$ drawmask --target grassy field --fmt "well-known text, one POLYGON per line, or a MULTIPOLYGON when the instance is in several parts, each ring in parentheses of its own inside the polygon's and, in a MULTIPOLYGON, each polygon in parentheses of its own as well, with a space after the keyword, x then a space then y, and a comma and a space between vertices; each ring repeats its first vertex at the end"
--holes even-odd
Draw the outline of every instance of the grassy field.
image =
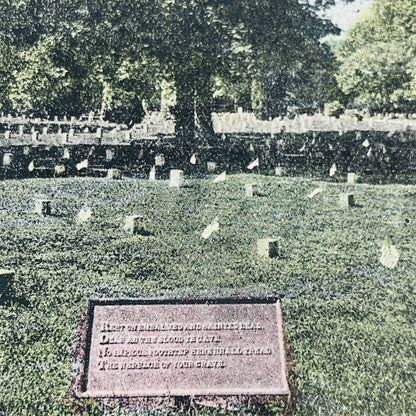
MULTIPOLYGON (((188 180, 182 189, 169 189, 166 181, 152 182, 130 179, 115 181, 87 178, 11 180, 0 182, 0 267, 16 270, 10 296, 0 304, 0 415, 64 415, 79 412, 70 408, 66 399, 71 379, 71 347, 81 311, 90 297, 187 296, 267 295, 280 294, 289 340, 295 354, 298 390, 296 415, 416 415, 416 185, 376 185, 360 184, 352 186, 357 206, 345 210, 338 206, 339 193, 347 191, 347 184, 300 178, 284 178, 250 175, 228 176, 226 182, 214 184, 210 179, 188 180), (283 257, 262 261, 256 254, 256 239, 277 235, 283 238, 283 257), (122 229, 124 215, 143 214, 148 229, 153 235, 146 238, 128 235, 122 229), (394 244, 401 254, 397 267, 391 270, 378 261, 383 240, 394 244), (52 198, 52 216, 40 217, 33 213, 33 198, 43 195, 52 198), (75 215, 84 205, 93 209, 90 222, 76 226, 75 215), (201 238, 202 231, 217 216, 221 228, 207 240, 201 238), (262 196, 246 198, 243 187, 245 182, 257 182, 262 196), (324 191, 311 199, 306 196, 318 186, 324 191)), ((84 414, 101 414, 92 408, 84 414)), ((247 408, 245 414, 255 413, 247 408)))

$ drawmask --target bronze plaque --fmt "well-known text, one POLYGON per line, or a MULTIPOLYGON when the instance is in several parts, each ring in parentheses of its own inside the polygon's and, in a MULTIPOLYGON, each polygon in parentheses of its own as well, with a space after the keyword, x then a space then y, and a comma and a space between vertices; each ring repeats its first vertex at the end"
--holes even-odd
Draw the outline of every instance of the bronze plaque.
POLYGON ((85 397, 127 397, 257 395, 285 395, 289 393, 286 372, 281 309, 278 301, 274 299, 255 301, 228 300, 197 302, 148 301, 140 300, 91 302, 88 323, 84 367, 84 379, 81 395, 85 397))

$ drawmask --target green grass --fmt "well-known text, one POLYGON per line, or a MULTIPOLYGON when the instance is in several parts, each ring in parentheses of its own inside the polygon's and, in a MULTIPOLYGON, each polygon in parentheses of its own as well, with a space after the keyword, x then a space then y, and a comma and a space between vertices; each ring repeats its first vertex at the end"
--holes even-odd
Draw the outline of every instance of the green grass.
MULTIPOLYGON (((13 180, 0 182, 0 268, 13 268, 16 273, 11 289, 12 296, 0 305, 0 415, 71 415, 66 397, 71 379, 71 347, 81 311, 90 297, 188 296, 266 295, 280 293, 290 343, 295 353, 298 390, 297 415, 416 415, 416 218, 414 185, 354 185, 353 190, 357 207, 345 209, 338 208, 338 194, 347 191, 345 183, 331 183, 302 178, 283 178, 249 175, 228 176, 226 183, 213 184, 211 180, 189 180, 182 189, 169 189, 166 181, 154 183, 130 179, 115 181, 87 178, 13 180), (256 257, 256 239, 270 236, 282 236, 284 257, 264 261, 256 257), (154 235, 146 238, 126 235, 122 228, 124 215, 144 214, 147 228, 154 235), (380 247, 387 239, 402 253, 397 268, 390 270, 379 264, 380 247), (40 217, 33 213, 33 198, 38 195, 53 196, 53 217, 40 217), (248 200, 242 187, 247 180, 260 183, 262 196, 248 200), (84 205, 94 210, 90 223, 75 225, 75 214, 84 205), (218 215, 221 229, 208 240, 201 239, 202 231, 218 215), (319 185, 325 188, 323 192, 311 200, 305 196, 319 185)), ((92 406, 83 414, 99 414, 92 406)), ((244 414, 256 413, 253 409, 246 409, 244 414)), ((169 411, 173 415, 185 413, 169 411)))

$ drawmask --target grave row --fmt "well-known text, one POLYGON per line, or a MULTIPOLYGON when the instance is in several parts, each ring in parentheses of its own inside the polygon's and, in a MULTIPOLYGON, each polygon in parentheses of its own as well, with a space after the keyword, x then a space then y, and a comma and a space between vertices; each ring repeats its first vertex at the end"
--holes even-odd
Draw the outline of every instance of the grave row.
POLYGON ((379 132, 350 132, 340 135, 334 131, 325 133, 293 134, 282 134, 272 138, 266 135, 222 135, 203 142, 196 142, 191 154, 168 136, 152 140, 143 139, 124 145, 103 144, 99 141, 93 144, 77 144, 63 143, 52 145, 33 143, 26 145, 3 144, 0 148, 1 166, 4 177, 16 176, 25 177, 35 173, 56 174, 55 166, 66 174, 98 174, 108 169, 117 168, 127 172, 147 175, 153 166, 158 166, 158 173, 166 176, 169 169, 176 167, 188 173, 206 173, 226 170, 231 172, 246 171, 249 163, 258 157, 260 163, 257 169, 266 174, 278 165, 290 171, 326 172, 328 165, 335 163, 339 172, 355 171, 359 172, 416 171, 416 138, 411 133, 383 134, 379 132))

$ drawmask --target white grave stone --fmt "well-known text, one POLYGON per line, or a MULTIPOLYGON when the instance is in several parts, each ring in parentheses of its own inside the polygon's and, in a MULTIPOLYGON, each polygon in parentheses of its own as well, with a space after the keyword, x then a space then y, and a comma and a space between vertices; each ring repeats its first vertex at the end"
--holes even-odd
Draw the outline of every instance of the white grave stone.
POLYGON ((35 141, 39 141, 38 140, 39 133, 37 131, 33 131, 35 132, 32 132, 32 141, 37 142, 35 141))
POLYGON ((102 128, 97 128, 96 133, 96 138, 102 138, 103 134, 102 128))
POLYGON ((284 168, 280 167, 276 167, 275 170, 275 176, 283 176, 284 174, 284 168))
POLYGON ((112 149, 106 149, 106 161, 110 161, 113 160, 114 156, 114 150, 112 149))
POLYGON ((163 154, 159 154, 155 156, 155 166, 158 166, 163 167, 165 164, 165 158, 163 154))
POLYGON ((280 248, 279 239, 273 238, 266 238, 262 239, 258 239, 257 242, 257 252, 260 257, 267 258, 271 258, 278 257, 280 254, 280 248))
POLYGON ((174 169, 170 171, 170 179, 169 186, 172 187, 181 187, 181 186, 183 183, 183 176, 184 172, 181 170, 174 169))
POLYGON ((65 165, 55 165, 54 171, 56 176, 62 175, 64 174, 66 170, 65 165))
POLYGON ((36 200, 35 201, 35 213, 46 216, 47 215, 51 215, 51 201, 49 200, 42 199, 38 199, 36 200))
POLYGON ((341 193, 339 197, 339 203, 342 208, 344 208, 353 207, 355 203, 353 194, 349 193, 341 193))
POLYGON ((122 177, 121 171, 118 169, 112 168, 107 170, 107 178, 110 179, 121 179, 122 177))
POLYGON ((129 215, 131 216, 126 216, 125 219, 124 230, 130 234, 134 235, 135 234, 142 234, 142 235, 146 234, 145 227, 144 229, 143 222, 143 217, 140 215, 129 215))
POLYGON ((63 158, 66 159, 70 159, 70 152, 68 148, 64 148, 63 151, 63 158))
POLYGON ((4 134, 5 141, 6 140, 10 140, 11 133, 10 130, 6 130, 4 134))
POLYGON ((258 195, 258 186, 259 185, 250 183, 251 184, 245 184, 245 193, 247 197, 252 198, 253 196, 258 195))
POLYGON ((131 139, 131 132, 129 131, 125 131, 125 139, 126 141, 130 141, 131 139))
POLYGON ((208 161, 207 164, 207 170, 210 172, 212 172, 216 170, 217 168, 217 164, 216 162, 208 161))
POLYGON ((347 173, 347 184, 350 185, 355 185, 356 181, 356 174, 354 172, 351 172, 347 173))
POLYGON ((7 152, 3 154, 2 165, 5 166, 10 166, 12 162, 13 156, 13 154, 9 152, 7 152))
POLYGON ((19 125, 19 136, 23 136, 24 132, 24 127, 23 125, 19 125))
POLYGON ((75 133, 75 131, 72 127, 71 129, 69 129, 68 135, 69 137, 73 137, 75 133))

